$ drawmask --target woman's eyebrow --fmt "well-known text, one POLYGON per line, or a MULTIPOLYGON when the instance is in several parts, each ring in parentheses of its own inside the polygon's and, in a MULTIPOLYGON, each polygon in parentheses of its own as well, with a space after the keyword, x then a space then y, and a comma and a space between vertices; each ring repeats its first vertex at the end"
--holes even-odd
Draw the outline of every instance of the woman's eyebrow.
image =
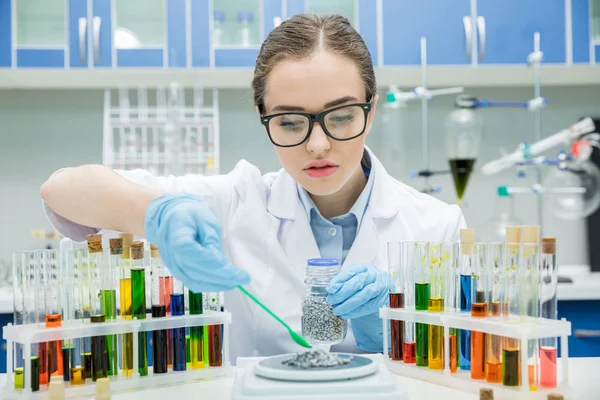
MULTIPOLYGON (((327 103, 323 106, 324 109, 331 108, 345 103, 351 101, 357 101, 358 99, 353 96, 345 96, 338 99, 331 101, 327 103)), ((302 111, 306 110, 303 107, 286 105, 277 105, 272 108, 272 111, 302 111)))

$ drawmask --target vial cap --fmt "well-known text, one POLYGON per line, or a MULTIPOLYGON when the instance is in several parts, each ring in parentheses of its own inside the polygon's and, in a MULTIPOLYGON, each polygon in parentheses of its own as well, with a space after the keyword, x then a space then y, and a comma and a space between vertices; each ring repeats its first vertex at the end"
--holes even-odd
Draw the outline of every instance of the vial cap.
POLYGON ((134 241, 131 245, 131 255, 133 259, 143 259, 144 257, 144 246, 142 241, 134 241))
POLYGON ((253 16, 252 12, 248 11, 239 11, 237 14, 237 20, 240 22, 246 21, 247 22, 252 22, 253 20, 253 16))
POLYGON ((109 239, 109 245, 111 249, 118 248, 122 248, 123 246, 123 239, 121 238, 111 238, 113 239, 109 239))
POLYGON ((213 14, 213 16, 214 20, 218 21, 222 21, 221 22, 225 20, 225 13, 222 11, 215 10, 213 14))
POLYGON ((316 258, 312 259, 307 260, 307 266, 318 267, 323 267, 338 266, 339 264, 339 260, 334 258, 316 258))
POLYGON ((91 234, 86 236, 87 242, 88 251, 91 253, 95 253, 103 251, 102 250, 102 236, 98 234, 91 234))
POLYGON ((556 238, 554 237, 542 237, 541 241, 542 245, 542 253, 547 254, 555 254, 556 252, 556 238))

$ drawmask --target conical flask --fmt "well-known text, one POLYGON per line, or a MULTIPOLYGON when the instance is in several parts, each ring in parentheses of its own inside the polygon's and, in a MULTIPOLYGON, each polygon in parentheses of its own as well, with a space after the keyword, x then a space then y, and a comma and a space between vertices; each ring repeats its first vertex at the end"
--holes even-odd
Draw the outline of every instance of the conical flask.
POLYGON ((445 128, 446 132, 445 139, 447 154, 456 191, 458 202, 461 203, 466 189, 469 178, 478 155, 482 133, 483 124, 477 112, 471 109, 456 109, 449 114, 445 120, 445 128))

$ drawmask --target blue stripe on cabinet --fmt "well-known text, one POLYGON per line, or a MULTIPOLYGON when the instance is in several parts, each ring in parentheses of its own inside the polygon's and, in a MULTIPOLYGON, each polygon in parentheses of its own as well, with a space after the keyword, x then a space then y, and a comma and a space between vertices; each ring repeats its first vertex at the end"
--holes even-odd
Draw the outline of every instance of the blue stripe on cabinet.
POLYGON ((572 17, 572 33, 573 63, 586 63, 590 61, 590 17, 590 5, 589 0, 571 1, 572 9, 571 13, 572 17))
POLYGON ((117 49, 117 67, 163 67, 163 49, 117 49))
POLYGON ((11 67, 12 53, 12 45, 11 40, 12 36, 11 27, 11 0, 0 0, 0 67, 11 67))
POLYGON ((478 14, 486 19, 486 34, 485 57, 481 62, 491 64, 526 64, 528 55, 534 50, 534 34, 539 31, 540 35, 541 50, 544 54, 543 63, 564 63, 566 59, 565 32, 565 11, 564 0, 504 0, 500 2, 488 0, 478 2, 478 14), (545 10, 543 14, 540 10, 545 10))
POLYGON ((279 17, 283 19, 282 8, 282 0, 264 0, 264 19, 263 40, 267 37, 270 32, 274 29, 274 18, 279 17))
POLYGON ((215 67, 255 67, 256 60, 259 50, 257 49, 215 49, 215 67))
MULTIPOLYGON (((305 12, 305 1, 303 0, 287 0, 287 18, 297 14, 301 14, 305 12)), ((375 2, 375 0, 371 1, 375 2)))
POLYGON ((69 47, 70 51, 69 56, 69 64, 71 68, 87 68, 89 59, 92 55, 88 47, 88 36, 89 28, 88 24, 87 7, 86 1, 68 1, 69 13, 69 47), (81 36, 79 34, 79 20, 85 21, 85 30, 81 36))
POLYGON ((35 67, 48 68, 64 68, 65 55, 64 50, 56 49, 17 49, 17 67, 29 68, 30 67, 37 68, 35 67))
POLYGON ((595 63, 600 64, 600 45, 595 45, 595 63))
MULTIPOLYGON (((185 0, 168 0, 167 32, 168 40, 168 55, 169 67, 182 68, 187 66, 186 59, 186 15, 185 0)), ((207 19, 204 23, 208 23, 207 19)))
POLYGON ((370 52, 373 64, 377 66, 378 51, 377 42, 377 19, 376 2, 371 0, 357 0, 359 8, 359 27, 360 33, 370 52))
POLYGON ((383 12, 383 48, 384 65, 420 65, 420 45, 421 37, 427 37, 427 56, 429 64, 448 64, 452 65, 470 63, 470 59, 466 58, 465 35, 463 25, 463 17, 470 15, 470 1, 460 0, 382 0, 383 12))
POLYGON ((93 16, 101 18, 99 41, 98 45, 99 49, 98 57, 94 57, 94 65, 97 67, 111 67, 113 63, 112 60, 112 47, 113 45, 111 17, 112 19, 111 6, 111 0, 93 0, 93 16))
POLYGON ((191 3, 191 30, 192 64, 193 67, 210 67, 210 49, 209 14, 209 0, 193 0, 191 3))

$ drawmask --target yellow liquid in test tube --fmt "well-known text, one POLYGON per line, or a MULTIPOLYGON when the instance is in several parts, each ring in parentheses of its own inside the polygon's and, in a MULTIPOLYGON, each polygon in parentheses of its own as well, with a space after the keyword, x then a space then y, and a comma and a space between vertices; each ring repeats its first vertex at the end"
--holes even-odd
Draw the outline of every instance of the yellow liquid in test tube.
MULTIPOLYGON (((428 351, 429 365, 429 369, 440 370, 444 369, 444 361, 443 354, 444 356, 443 335, 443 327, 439 326, 429 325, 428 336, 429 347, 428 351)), ((442 312, 444 309, 444 300, 441 298, 430 298, 428 302, 428 312, 442 312)))
MULTIPOLYGON (((120 280, 120 300, 121 318, 126 319, 132 319, 132 293, 131 278, 124 278, 120 280)), ((133 334, 131 333, 121 335, 122 351, 122 370, 124 375, 129 376, 133 375, 133 334)))

